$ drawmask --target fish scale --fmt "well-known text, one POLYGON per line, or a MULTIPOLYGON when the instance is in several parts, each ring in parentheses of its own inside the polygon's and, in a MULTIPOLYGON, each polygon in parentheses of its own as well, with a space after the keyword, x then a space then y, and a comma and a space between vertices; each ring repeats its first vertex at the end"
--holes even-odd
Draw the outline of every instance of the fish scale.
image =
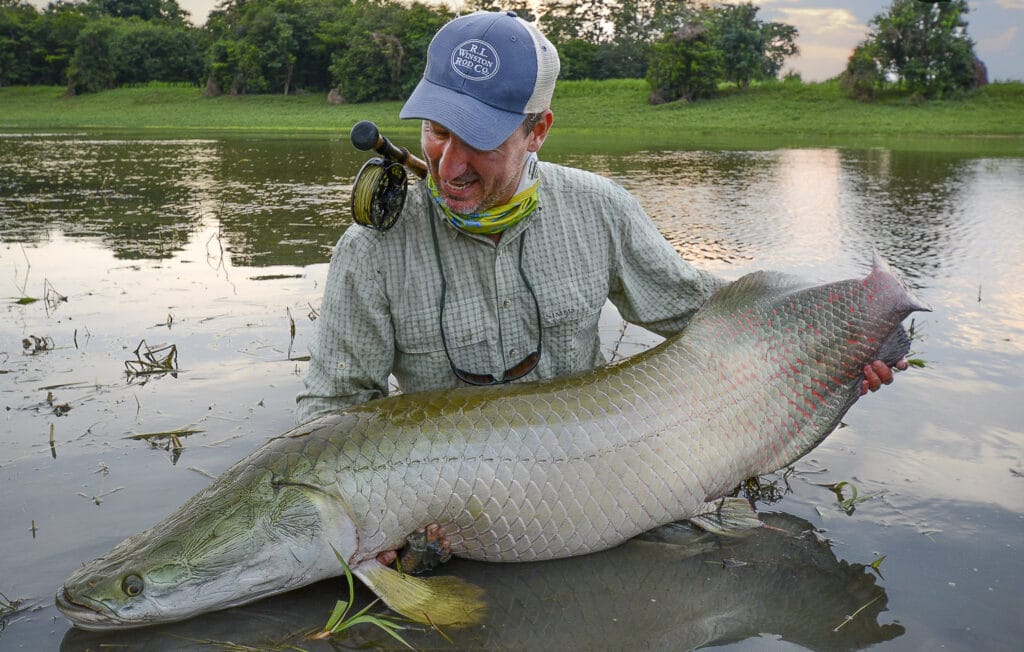
POLYGON ((863 366, 878 357, 892 364, 906 353, 910 343, 899 323, 913 310, 926 310, 878 256, 868 278, 811 286, 786 275, 763 272, 748 275, 719 291, 676 337, 620 363, 574 376, 539 382, 405 394, 370 402, 316 419, 267 442, 162 522, 76 572, 58 593, 57 604, 74 623, 89 628, 122 627, 184 618, 201 611, 239 604, 341 573, 333 551, 394 608, 395 596, 386 592, 375 555, 401 546, 409 534, 434 521, 444 526, 454 555, 485 561, 535 561, 602 550, 664 523, 702 516, 712 501, 732 491, 741 481, 788 466, 821 442, 858 398, 863 366), (120 577, 141 573, 148 592, 133 602, 119 594, 120 577), (196 579, 172 587, 166 569, 187 566, 196 579), (238 516, 240 503, 254 514, 275 514, 272 519, 238 516))
MULTIPOLYGON (((575 555, 607 547, 664 522, 686 518, 748 477, 771 472, 805 454, 831 431, 858 394, 861 369, 878 351, 879 333, 887 337, 917 303, 887 270, 875 271, 876 285, 854 280, 811 289, 782 276, 758 275, 732 288, 741 294, 744 285, 782 288, 784 294, 763 296, 754 306, 733 315, 722 315, 714 301, 680 334, 641 359, 586 374, 569 385, 556 381, 512 389, 490 390, 496 401, 465 392, 474 400, 451 411, 463 423, 489 423, 484 440, 451 436, 462 431, 453 422, 437 431, 441 445, 463 451, 432 476, 474 477, 466 489, 481 502, 476 511, 461 501, 397 503, 387 507, 399 525, 385 528, 373 515, 373 503, 390 485, 422 482, 408 474, 401 459, 392 461, 370 450, 367 465, 388 470, 363 476, 365 505, 349 505, 362 531, 376 534, 367 540, 368 554, 400 544, 406 533, 435 520, 448 528, 454 554, 489 561, 521 561, 575 555), (505 513, 538 525, 536 541, 525 530, 514 537, 516 545, 503 545, 509 530, 505 513), (513 493, 508 487, 542 484, 546 489, 530 501, 525 493, 513 493), (888 310, 870 309, 884 291, 901 300, 888 310), (735 378, 730 391, 698 381, 703 377, 735 378), (547 414, 542 424, 527 417, 547 414), (671 390, 640 393, 637 388, 671 390)), ((345 429, 346 437, 366 436, 368 440, 423 436, 416 431, 390 430, 384 413, 367 406, 371 419, 363 428, 345 429)), ((432 496, 433 487, 425 486, 410 494, 432 496)), ((400 400, 393 404, 394 414, 404 410, 400 400)))

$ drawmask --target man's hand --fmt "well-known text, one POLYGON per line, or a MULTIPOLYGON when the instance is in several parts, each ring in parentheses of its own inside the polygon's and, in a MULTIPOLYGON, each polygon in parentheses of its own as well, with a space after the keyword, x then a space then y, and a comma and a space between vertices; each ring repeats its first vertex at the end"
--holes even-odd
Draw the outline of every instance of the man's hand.
MULTIPOLYGON (((884 362, 880 360, 876 360, 864 367, 863 372, 865 377, 861 385, 861 396, 865 395, 868 391, 875 392, 883 385, 887 385, 892 383, 894 378, 893 368, 891 368, 884 362)), ((902 371, 908 369, 908 364, 905 358, 901 358, 894 366, 895 369, 902 371)))
POLYGON ((386 566, 391 565, 399 557, 400 567, 405 572, 416 574, 433 568, 440 564, 448 561, 451 556, 450 545, 445 535, 445 529, 437 523, 431 523, 424 527, 410 534, 407 539, 407 545, 399 551, 392 550, 379 553, 376 558, 378 562, 386 566))

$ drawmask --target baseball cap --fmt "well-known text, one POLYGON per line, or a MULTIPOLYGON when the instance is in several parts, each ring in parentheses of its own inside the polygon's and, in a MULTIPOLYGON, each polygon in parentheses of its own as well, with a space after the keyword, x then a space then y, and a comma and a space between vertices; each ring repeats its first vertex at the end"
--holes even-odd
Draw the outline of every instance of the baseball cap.
POLYGON ((439 30, 429 45, 425 70, 422 78, 400 112, 401 119, 426 119, 440 124, 476 149, 489 150, 498 147, 522 122, 526 114, 544 111, 549 108, 559 70, 558 54, 551 42, 532 24, 520 18, 513 12, 478 12, 453 19, 439 30))

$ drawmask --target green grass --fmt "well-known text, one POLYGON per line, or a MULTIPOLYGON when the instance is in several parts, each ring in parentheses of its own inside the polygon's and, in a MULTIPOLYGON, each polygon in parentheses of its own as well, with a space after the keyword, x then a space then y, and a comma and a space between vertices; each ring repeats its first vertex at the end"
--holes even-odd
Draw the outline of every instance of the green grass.
MULTIPOLYGON (((647 104, 648 88, 643 80, 560 81, 554 101, 557 134, 657 145, 729 142, 744 142, 751 146, 777 146, 780 141, 807 144, 878 144, 910 139, 959 138, 1001 140, 1001 148, 1024 149, 1024 82, 993 83, 964 98, 940 101, 918 101, 904 97, 890 97, 866 104, 844 97, 835 81, 808 84, 792 81, 762 84, 746 89, 724 88, 718 98, 690 103, 678 102, 655 106, 647 104)), ((401 102, 331 106, 322 92, 295 96, 270 95, 203 97, 201 88, 183 85, 154 84, 66 98, 61 87, 0 87, 0 130, 63 130, 84 129, 165 131, 174 134, 215 131, 258 132, 264 135, 346 133, 353 123, 363 119, 375 120, 384 132, 407 140, 417 134, 417 123, 397 120, 401 102)))

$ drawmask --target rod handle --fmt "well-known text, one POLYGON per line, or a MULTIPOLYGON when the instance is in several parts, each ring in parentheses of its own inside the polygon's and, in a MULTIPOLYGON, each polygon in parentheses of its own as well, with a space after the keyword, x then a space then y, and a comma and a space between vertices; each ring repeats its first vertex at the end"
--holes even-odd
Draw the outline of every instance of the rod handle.
POLYGON ((388 158, 404 165, 423 179, 427 173, 427 166, 425 162, 412 154, 407 148, 394 145, 390 140, 381 134, 378 128, 373 122, 364 120, 357 123, 351 128, 350 137, 353 145, 358 149, 364 151, 372 150, 388 158))

